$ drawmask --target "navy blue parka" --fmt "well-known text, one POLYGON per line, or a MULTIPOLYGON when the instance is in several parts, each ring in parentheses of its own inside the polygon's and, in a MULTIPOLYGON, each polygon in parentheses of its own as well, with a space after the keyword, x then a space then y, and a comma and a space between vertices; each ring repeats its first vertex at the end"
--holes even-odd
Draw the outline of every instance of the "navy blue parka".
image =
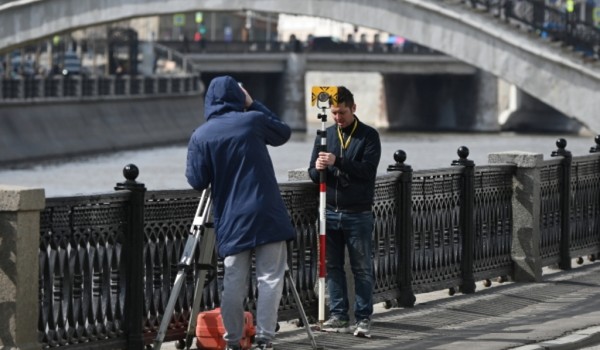
POLYGON ((267 145, 279 146, 287 142, 291 135, 291 129, 272 112, 259 102, 255 101, 245 111, 245 94, 232 77, 222 76, 212 80, 208 88, 205 99, 205 123, 194 131, 188 146, 186 176, 189 184, 196 190, 202 190, 211 186, 218 253, 220 257, 226 257, 261 245, 295 238, 295 231, 291 224, 291 220, 281 196, 267 145))
MULTIPOLYGON (((371 210, 374 200, 376 175, 381 156, 381 144, 378 132, 373 128, 359 121, 355 132, 352 136, 349 146, 342 157, 340 141, 338 137, 338 126, 334 124, 328 127, 326 131, 327 137, 326 141, 327 151, 336 155, 335 165, 327 167, 326 186, 327 209, 336 211, 359 212, 371 210), (338 175, 340 171, 346 174, 348 183, 346 187, 342 186, 338 175)), ((321 147, 321 135, 316 136, 308 171, 313 182, 318 184, 320 180, 320 173, 315 167, 315 162, 321 147)), ((352 130, 352 125, 346 128, 348 133, 352 130)))

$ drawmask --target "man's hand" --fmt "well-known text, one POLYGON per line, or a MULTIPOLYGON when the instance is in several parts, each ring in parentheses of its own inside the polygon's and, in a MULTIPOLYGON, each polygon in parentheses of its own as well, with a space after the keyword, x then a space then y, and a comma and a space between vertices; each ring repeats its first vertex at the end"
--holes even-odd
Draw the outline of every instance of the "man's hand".
POLYGON ((336 158, 335 154, 324 152, 319 152, 318 158, 316 159, 315 164, 315 168, 318 170, 322 170, 326 169, 329 165, 334 165, 336 158))
POLYGON ((239 85, 242 91, 244 92, 245 96, 245 108, 249 108, 253 101, 252 97, 249 94, 241 84, 239 85))

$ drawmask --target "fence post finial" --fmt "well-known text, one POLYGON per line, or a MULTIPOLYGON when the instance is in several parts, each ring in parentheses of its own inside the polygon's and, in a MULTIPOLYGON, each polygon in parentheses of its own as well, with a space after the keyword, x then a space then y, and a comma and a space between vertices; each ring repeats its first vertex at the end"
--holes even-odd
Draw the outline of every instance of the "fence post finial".
POLYGON ((404 163, 407 157, 406 153, 402 150, 397 150, 394 154, 394 159, 396 163, 388 166, 388 172, 400 172, 396 189, 396 194, 398 201, 396 217, 396 227, 395 238, 397 253, 396 257, 397 261, 397 274, 399 289, 398 305, 405 307, 413 307, 416 301, 416 297, 412 288, 412 262, 414 239, 412 221, 412 167, 404 163))
POLYGON ((559 156, 563 157, 561 166, 562 170, 560 181, 560 201, 561 229, 559 249, 560 255, 559 268, 563 270, 567 270, 571 269, 571 261, 570 246, 571 236, 570 232, 571 208, 570 200, 571 196, 571 175, 572 155, 570 151, 566 150, 567 142, 564 138, 560 138, 555 142, 558 149, 552 152, 550 156, 555 157, 559 156))
POLYGON ((460 217, 459 222, 462 232, 462 248, 461 267, 462 283, 460 287, 461 292, 467 294, 474 293, 476 288, 474 276, 475 244, 475 219, 474 212, 475 208, 474 169, 475 163, 467 158, 469 154, 469 149, 465 146, 460 146, 456 152, 460 159, 452 161, 452 166, 464 166, 463 177, 463 186, 461 186, 460 203, 460 217))
POLYGON ((123 263, 126 273, 126 282, 125 319, 127 342, 127 349, 140 350, 144 350, 143 327, 144 287, 144 262, 143 258, 144 240, 144 214, 145 196, 146 188, 144 184, 136 181, 139 174, 139 170, 137 166, 133 164, 129 164, 124 167, 123 172, 126 181, 117 183, 115 190, 126 190, 130 191, 130 197, 129 208, 126 220, 126 235, 124 245, 124 259, 123 263))
POLYGON ((590 153, 599 153, 600 151, 600 134, 599 134, 595 136, 595 141, 596 145, 591 147, 590 149, 590 153))

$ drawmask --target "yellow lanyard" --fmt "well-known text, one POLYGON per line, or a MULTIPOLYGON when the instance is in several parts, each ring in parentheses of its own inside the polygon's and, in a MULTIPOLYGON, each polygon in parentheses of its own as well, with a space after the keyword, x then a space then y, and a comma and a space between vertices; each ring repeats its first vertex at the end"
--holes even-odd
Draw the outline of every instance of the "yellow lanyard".
POLYGON ((354 125, 350 134, 345 142, 343 141, 343 137, 341 132, 341 128, 339 126, 337 130, 338 131, 338 135, 342 149, 343 150, 347 149, 349 144, 351 140, 351 138, 357 127, 358 123, 357 119, 355 117, 354 124, 354 125))

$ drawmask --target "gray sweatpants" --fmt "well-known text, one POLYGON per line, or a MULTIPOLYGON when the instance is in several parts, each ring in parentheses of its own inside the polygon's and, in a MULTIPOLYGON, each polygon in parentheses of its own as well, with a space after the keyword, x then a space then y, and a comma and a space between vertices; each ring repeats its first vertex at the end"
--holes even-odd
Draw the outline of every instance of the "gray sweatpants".
MULTIPOLYGON (((286 242, 282 241, 259 246, 255 248, 255 259, 258 295, 256 315, 256 339, 262 339, 269 341, 274 338, 277 321, 278 309, 283 288, 287 258, 286 242)), ((243 302, 248 293, 248 281, 250 269, 252 262, 252 251, 248 250, 224 259, 224 270, 223 289, 221 307, 221 313, 226 332, 223 339, 229 344, 239 344, 243 334, 244 320, 244 307, 243 302)))

